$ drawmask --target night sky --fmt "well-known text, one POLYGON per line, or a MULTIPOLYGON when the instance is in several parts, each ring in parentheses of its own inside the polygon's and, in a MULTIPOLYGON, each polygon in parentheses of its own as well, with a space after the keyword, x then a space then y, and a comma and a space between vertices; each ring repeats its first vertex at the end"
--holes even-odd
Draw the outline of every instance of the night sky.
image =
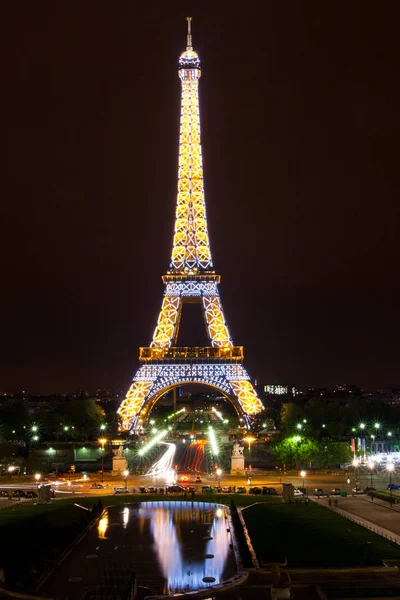
POLYGON ((207 211, 214 265, 222 273, 221 297, 234 342, 245 346, 245 364, 252 376, 269 383, 293 383, 301 387, 356 383, 368 388, 399 384, 399 175, 400 91, 398 73, 400 3, 336 2, 240 2, 148 2, 14 2, 1 5, 1 131, 5 153, 0 181, 1 248, 0 341, 0 391, 65 392, 80 388, 127 388, 136 369, 138 346, 150 343, 164 291, 160 276, 169 266, 176 196, 180 94, 177 60, 185 45, 186 15, 193 16, 193 44, 201 59, 200 102, 207 211))

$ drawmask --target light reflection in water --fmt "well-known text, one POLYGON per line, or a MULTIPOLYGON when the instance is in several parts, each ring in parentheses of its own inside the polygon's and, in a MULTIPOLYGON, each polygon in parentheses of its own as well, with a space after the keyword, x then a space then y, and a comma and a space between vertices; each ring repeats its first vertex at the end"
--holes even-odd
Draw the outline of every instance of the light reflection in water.
POLYGON ((99 520, 98 527, 98 535, 100 539, 105 539, 105 535, 108 527, 109 522, 108 517, 108 513, 106 512, 104 516, 99 520))
POLYGON ((150 519, 150 525, 161 570, 167 582, 169 592, 175 592, 198 589, 205 586, 203 577, 214 577, 216 585, 221 582, 229 550, 229 545, 231 541, 226 522, 224 510, 214 504, 193 502, 181 502, 177 503, 161 502, 141 503, 140 511, 142 518, 150 519), (213 539, 206 542, 202 539, 209 534, 213 539), (211 559, 203 558, 205 554, 211 554, 215 557, 211 559))
POLYGON ((130 511, 128 507, 125 507, 123 511, 123 526, 125 530, 127 526, 129 521, 130 511))

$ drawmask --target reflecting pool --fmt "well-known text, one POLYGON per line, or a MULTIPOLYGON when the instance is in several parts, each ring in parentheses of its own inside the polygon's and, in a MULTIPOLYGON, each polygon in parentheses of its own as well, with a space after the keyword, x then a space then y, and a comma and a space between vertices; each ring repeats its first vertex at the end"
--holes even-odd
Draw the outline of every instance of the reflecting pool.
POLYGON ((138 586, 149 588, 154 593, 169 593, 193 590, 220 583, 234 575, 236 571, 235 557, 231 546, 231 536, 224 506, 218 504, 186 501, 179 502, 159 501, 120 505, 107 509, 95 528, 91 530, 41 591, 42 596, 51 595, 61 599, 79 600, 84 592, 95 588, 108 565, 128 565, 136 574, 138 586))

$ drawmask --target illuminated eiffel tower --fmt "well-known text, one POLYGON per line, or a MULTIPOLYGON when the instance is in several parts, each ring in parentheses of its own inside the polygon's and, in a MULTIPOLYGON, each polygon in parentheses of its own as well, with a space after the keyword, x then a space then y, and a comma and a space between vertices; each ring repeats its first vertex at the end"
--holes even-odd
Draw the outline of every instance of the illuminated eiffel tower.
POLYGON ((218 288, 220 277, 213 268, 207 225, 204 193, 198 94, 198 84, 201 73, 199 56, 192 48, 191 18, 188 18, 187 48, 180 56, 178 71, 182 86, 179 149, 178 190, 173 248, 169 270, 162 277, 165 287, 162 305, 150 347, 140 347, 139 358, 141 363, 125 399, 118 408, 123 430, 136 429, 145 421, 157 400, 168 391, 183 384, 203 384, 213 387, 230 400, 246 426, 250 426, 250 417, 264 409, 243 365, 243 346, 234 346, 224 316, 218 288), (203 347, 176 347, 183 302, 201 303, 210 345, 203 347))

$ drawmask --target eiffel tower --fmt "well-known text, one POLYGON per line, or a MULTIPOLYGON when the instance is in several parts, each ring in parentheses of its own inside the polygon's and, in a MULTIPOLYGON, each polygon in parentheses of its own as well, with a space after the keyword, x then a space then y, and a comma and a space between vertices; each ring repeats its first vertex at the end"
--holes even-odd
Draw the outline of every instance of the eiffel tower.
POLYGON ((188 17, 187 45, 179 60, 179 74, 182 88, 179 148, 178 191, 172 253, 169 269, 162 277, 165 288, 161 309, 150 346, 139 348, 139 359, 141 363, 126 397, 118 409, 122 430, 137 429, 147 418, 157 400, 168 391, 183 384, 204 384, 217 390, 230 400, 246 427, 250 427, 251 417, 264 409, 243 365, 243 347, 234 345, 226 323, 219 294, 220 275, 214 270, 209 241, 204 193, 198 93, 198 84, 201 73, 199 56, 192 48, 191 18, 188 17), (178 337, 182 307, 184 303, 201 303, 210 346, 180 347, 175 345, 178 337))

